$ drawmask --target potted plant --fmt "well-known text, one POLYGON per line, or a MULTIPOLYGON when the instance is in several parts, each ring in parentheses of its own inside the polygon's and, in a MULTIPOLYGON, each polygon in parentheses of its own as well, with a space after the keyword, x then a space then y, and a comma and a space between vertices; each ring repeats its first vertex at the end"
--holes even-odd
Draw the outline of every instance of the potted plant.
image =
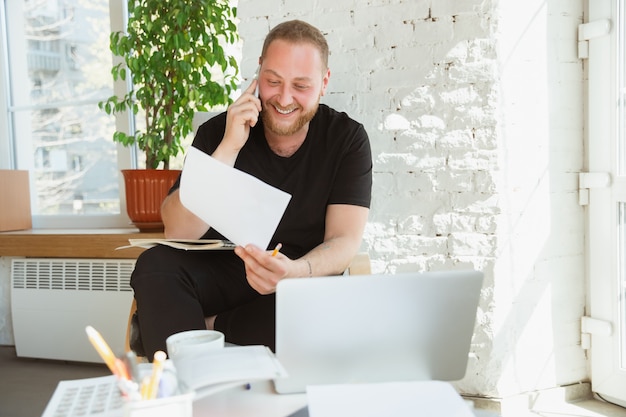
POLYGON ((170 170, 170 158, 174 157, 182 150, 181 139, 192 133, 194 113, 232 102, 230 95, 237 87, 238 64, 235 58, 227 53, 223 47, 237 43, 236 8, 231 6, 228 0, 128 0, 128 24, 125 32, 113 31, 110 36, 110 48, 114 55, 121 57, 123 61, 113 67, 111 71, 114 81, 131 79, 132 87, 124 97, 112 96, 98 105, 109 115, 131 110, 142 126, 131 133, 118 131, 114 133, 113 140, 127 146, 136 146, 145 153, 146 170, 123 170, 126 189, 127 212, 132 222, 142 231, 162 230, 160 206, 167 192, 179 174, 180 170, 170 170), (153 186, 153 190, 134 190, 139 185, 153 186), (153 196, 156 200, 143 203, 142 196, 153 196), (156 179, 144 179, 145 175, 156 176, 156 179))

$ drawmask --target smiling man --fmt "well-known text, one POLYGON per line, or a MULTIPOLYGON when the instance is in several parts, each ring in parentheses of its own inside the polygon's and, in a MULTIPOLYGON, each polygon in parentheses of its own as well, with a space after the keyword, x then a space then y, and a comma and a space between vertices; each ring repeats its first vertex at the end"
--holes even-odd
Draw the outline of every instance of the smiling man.
MULTIPOLYGON (((208 121, 199 128, 192 145, 223 163, 250 174, 293 196, 268 248, 260 248, 250 245, 230 251, 186 251, 160 246, 147 250, 139 257, 131 281, 137 303, 138 322, 141 339, 133 348, 144 352, 150 359, 156 350, 165 350, 165 339, 171 334, 186 330, 210 328, 222 331, 228 342, 239 344, 265 344, 274 350, 275 288, 281 279, 341 274, 345 270, 360 247, 371 199, 372 164, 369 140, 363 126, 346 115, 320 103, 329 83, 328 46, 322 32, 307 23, 296 20, 277 25, 266 37, 260 58, 258 76, 226 112, 208 121), (271 249, 281 243, 281 251, 273 256, 271 249)), ((219 233, 184 207, 180 202, 177 182, 163 204, 162 211, 166 238, 223 238, 219 233)), ((205 191, 210 196, 211 190, 208 185, 205 191)))

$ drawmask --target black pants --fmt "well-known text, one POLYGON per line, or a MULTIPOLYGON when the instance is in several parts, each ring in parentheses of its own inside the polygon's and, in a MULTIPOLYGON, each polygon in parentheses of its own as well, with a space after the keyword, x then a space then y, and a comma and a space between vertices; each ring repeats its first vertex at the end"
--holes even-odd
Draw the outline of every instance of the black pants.
POLYGON ((172 334, 185 330, 206 329, 204 317, 216 315, 215 329, 224 333, 227 342, 241 345, 258 344, 265 345, 274 350, 275 340, 275 295, 261 296, 246 281, 243 261, 231 250, 187 251, 159 245, 142 253, 138 259, 130 281, 135 293, 139 326, 145 352, 148 358, 152 358, 156 350, 166 350, 166 338, 172 334))

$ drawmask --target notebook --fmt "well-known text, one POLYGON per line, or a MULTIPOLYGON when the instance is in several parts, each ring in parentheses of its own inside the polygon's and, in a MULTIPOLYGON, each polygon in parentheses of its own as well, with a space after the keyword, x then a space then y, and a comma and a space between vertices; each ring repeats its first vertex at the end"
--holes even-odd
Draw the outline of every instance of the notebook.
POLYGON ((273 380, 277 393, 305 392, 308 385, 418 380, 437 380, 452 381, 460 379, 465 375, 483 277, 482 272, 468 270, 413 273, 287 279, 279 282, 276 294, 276 356, 287 372, 287 377, 273 380))

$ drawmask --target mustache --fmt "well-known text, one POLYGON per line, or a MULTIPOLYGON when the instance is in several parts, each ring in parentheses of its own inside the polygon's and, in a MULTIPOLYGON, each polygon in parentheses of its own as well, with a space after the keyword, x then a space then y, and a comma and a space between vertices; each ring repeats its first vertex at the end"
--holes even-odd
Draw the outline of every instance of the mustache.
MULTIPOLYGON (((296 102, 286 107, 281 106, 275 99, 270 99, 266 101, 266 105, 270 105, 274 107, 281 112, 285 112, 285 113, 294 111, 303 108, 296 102)), ((266 110, 265 109, 266 106, 262 106, 262 110, 266 110)))

